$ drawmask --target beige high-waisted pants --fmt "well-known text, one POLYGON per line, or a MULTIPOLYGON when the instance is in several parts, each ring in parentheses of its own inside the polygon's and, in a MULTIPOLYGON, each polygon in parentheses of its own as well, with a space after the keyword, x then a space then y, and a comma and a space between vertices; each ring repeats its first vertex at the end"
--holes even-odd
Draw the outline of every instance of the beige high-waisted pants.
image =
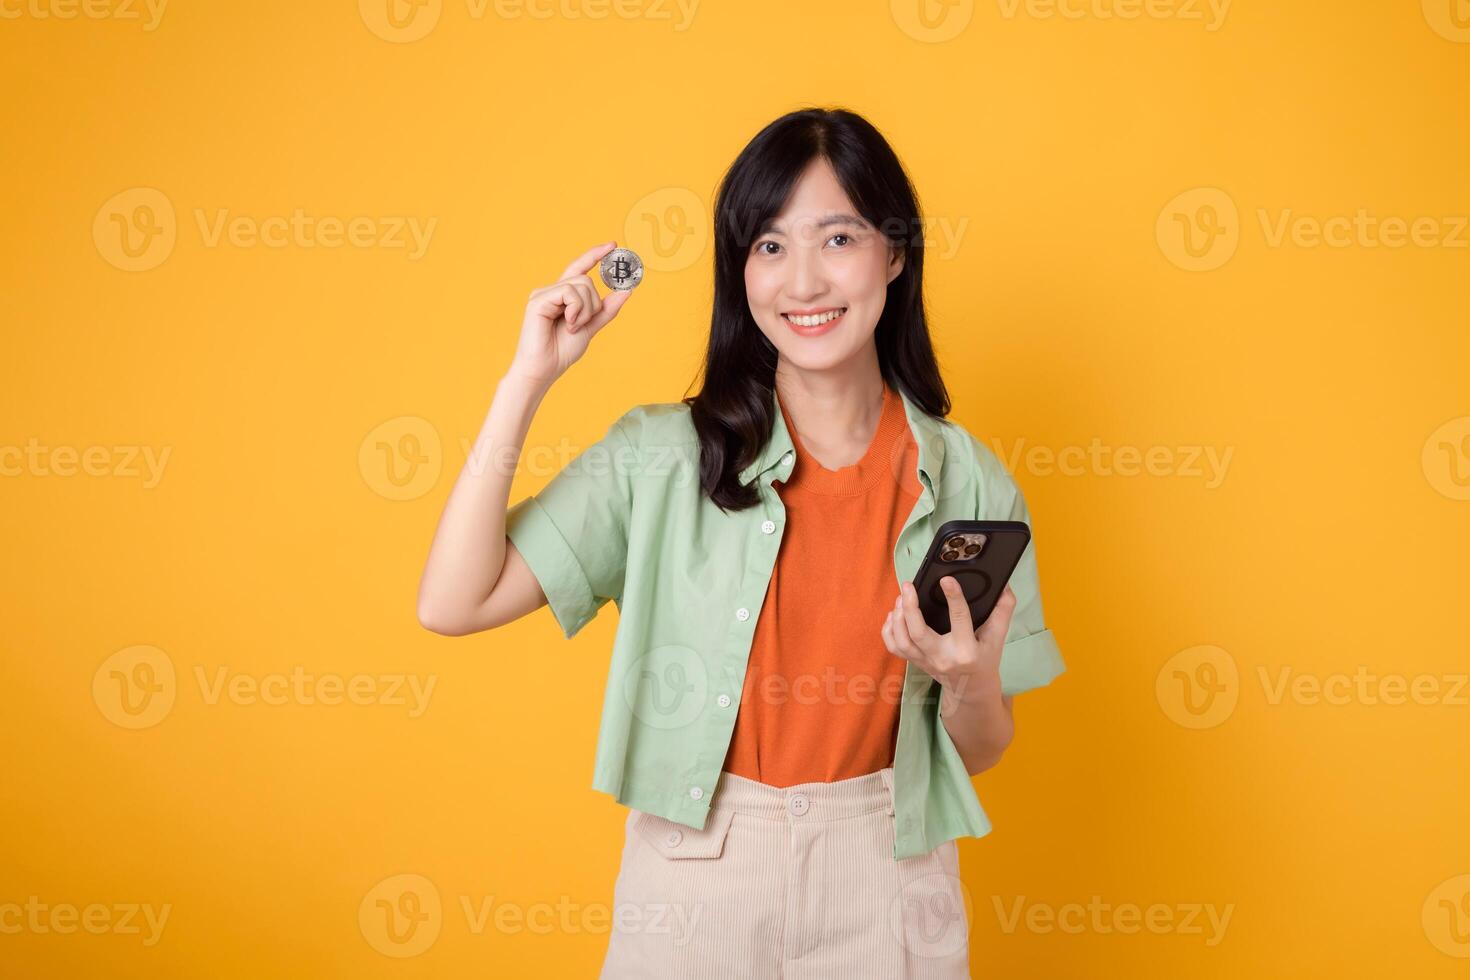
POLYGON ((779 788, 724 772, 715 788, 705 828, 697 830, 636 809, 629 810, 620 871, 615 884, 612 928, 600 980, 687 980, 710 978, 749 980, 949 980, 968 977, 968 921, 953 839, 922 856, 895 861, 891 767, 832 783, 814 782, 779 788))

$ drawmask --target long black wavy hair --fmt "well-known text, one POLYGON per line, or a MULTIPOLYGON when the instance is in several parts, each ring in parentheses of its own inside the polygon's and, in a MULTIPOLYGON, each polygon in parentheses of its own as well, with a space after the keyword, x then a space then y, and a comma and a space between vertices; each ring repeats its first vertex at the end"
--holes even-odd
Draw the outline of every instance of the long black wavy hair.
POLYGON ((952 406, 932 347, 924 309, 922 283, 924 248, 917 196, 895 152, 878 130, 860 115, 842 108, 808 108, 788 113, 768 124, 749 142, 727 170, 718 189, 714 210, 714 282, 711 326, 699 393, 681 400, 689 406, 700 445, 700 479, 703 490, 720 509, 740 511, 760 502, 755 481, 742 487, 738 474, 757 458, 769 439, 775 422, 772 401, 778 352, 753 320, 746 295, 744 273, 748 253, 764 223, 780 213, 801 174, 815 157, 825 157, 855 209, 906 254, 902 271, 888 286, 885 304, 874 335, 882 378, 933 417, 946 418, 952 406))

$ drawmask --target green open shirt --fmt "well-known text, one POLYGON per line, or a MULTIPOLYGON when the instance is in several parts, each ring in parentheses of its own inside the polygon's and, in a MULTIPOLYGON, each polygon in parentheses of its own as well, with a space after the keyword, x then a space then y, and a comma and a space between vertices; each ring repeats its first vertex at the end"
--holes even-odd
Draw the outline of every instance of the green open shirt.
MULTIPOLYGON (((702 493, 699 480, 699 445, 687 404, 659 403, 635 406, 612 424, 604 437, 578 455, 539 492, 508 509, 506 531, 542 587, 559 628, 571 639, 611 599, 620 611, 603 704, 592 786, 627 805, 697 829, 703 829, 736 721, 752 639, 784 532, 785 508, 770 483, 788 477, 794 462, 794 446, 772 393, 773 431, 759 458, 740 473, 742 484, 759 479, 760 505, 725 514, 702 493)), ((983 836, 992 829, 963 762, 939 716, 936 681, 910 662, 906 667, 894 761, 895 859, 918 856, 957 836, 983 836)), ((898 582, 911 581, 938 527, 950 519, 1030 520, 1023 495, 996 455, 956 423, 930 416, 902 394, 907 420, 918 447, 919 496, 895 544, 894 567, 898 582)), ((1003 695, 1045 685, 1065 669, 1054 635, 1044 626, 1033 538, 1009 582, 1017 599, 999 667, 1003 695)))

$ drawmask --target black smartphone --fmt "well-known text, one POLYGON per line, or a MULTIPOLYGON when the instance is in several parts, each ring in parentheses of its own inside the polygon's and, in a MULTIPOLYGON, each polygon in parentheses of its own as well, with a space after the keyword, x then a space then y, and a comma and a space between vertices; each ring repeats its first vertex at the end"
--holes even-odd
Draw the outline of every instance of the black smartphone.
POLYGON ((948 574, 960 584, 968 604, 974 629, 978 629, 992 612, 1031 538, 1029 528, 1025 522, 951 520, 941 526, 913 580, 921 612, 926 622, 936 633, 946 634, 951 630, 948 600, 939 581, 948 574))

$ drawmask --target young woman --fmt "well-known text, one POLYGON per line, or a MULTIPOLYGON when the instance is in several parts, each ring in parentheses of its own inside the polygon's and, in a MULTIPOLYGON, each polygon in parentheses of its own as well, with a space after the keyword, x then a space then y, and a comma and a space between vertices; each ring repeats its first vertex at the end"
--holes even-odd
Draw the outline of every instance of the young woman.
POLYGON ((603 977, 968 977, 968 916, 954 841, 990 831, 969 776, 995 765, 1013 736, 1012 695, 1047 683, 1065 668, 1041 611, 1034 546, 1028 546, 995 612, 977 629, 953 577, 942 580, 952 628, 941 636, 922 619, 911 580, 937 530, 947 519, 1030 519, 1021 492, 994 454, 946 416, 951 408, 928 334, 922 295, 923 241, 916 197, 894 151, 868 122, 847 110, 806 109, 777 118, 752 139, 726 173, 715 202, 715 296, 701 391, 681 402, 635 405, 537 494, 507 508, 513 466, 539 401, 632 295, 599 295, 588 273, 615 243, 590 248, 530 297, 515 357, 498 387, 475 451, 447 501, 419 591, 419 620, 432 631, 456 636, 506 624, 546 604, 570 638, 611 599, 620 607, 592 784, 630 807, 603 977))

